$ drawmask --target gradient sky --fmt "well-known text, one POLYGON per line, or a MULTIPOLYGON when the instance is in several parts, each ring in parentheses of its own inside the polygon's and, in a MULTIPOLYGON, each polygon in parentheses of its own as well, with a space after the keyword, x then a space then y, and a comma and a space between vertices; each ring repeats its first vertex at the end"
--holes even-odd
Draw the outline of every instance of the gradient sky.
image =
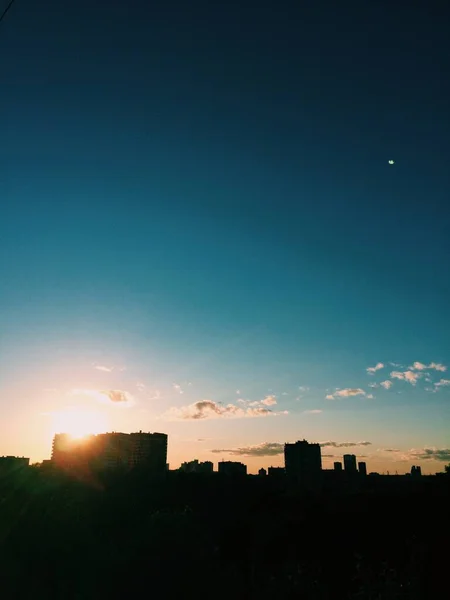
POLYGON ((420 463, 424 472, 438 472, 450 459, 450 324, 449 312, 450 84, 449 8, 436 1, 322 1, 262 2, 158 1, 18 0, 0 26, 0 443, 0 454, 27 455, 34 461, 49 458, 51 435, 63 426, 88 429, 166 431, 169 435, 169 461, 172 467, 187 459, 216 460, 238 456, 253 472, 261 466, 282 464, 281 442, 299 439, 324 442, 324 467, 347 451, 366 457, 370 470, 403 472, 420 463))

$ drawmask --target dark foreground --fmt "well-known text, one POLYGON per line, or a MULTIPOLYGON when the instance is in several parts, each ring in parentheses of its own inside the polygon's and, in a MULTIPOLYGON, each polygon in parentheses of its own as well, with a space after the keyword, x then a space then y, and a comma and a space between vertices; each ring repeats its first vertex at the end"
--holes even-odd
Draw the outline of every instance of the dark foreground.
POLYGON ((423 477, 418 481, 371 477, 352 491, 346 486, 335 486, 320 493, 300 493, 287 489, 283 483, 253 477, 234 482, 217 477, 185 476, 175 473, 157 481, 139 473, 107 479, 87 473, 81 479, 31 468, 19 473, 0 476, 0 598, 6 600, 95 600, 123 598, 181 597, 185 598, 232 599, 298 598, 308 600, 350 598, 381 600, 441 598, 448 586, 450 478, 423 477))

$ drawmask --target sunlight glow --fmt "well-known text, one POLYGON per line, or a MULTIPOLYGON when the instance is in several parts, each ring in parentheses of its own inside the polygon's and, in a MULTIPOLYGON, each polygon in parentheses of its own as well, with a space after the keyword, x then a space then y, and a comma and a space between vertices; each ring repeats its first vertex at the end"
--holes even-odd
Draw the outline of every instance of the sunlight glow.
POLYGON ((77 408, 67 408, 53 413, 53 420, 52 427, 53 433, 67 433, 76 438, 81 438, 90 434, 102 433, 108 430, 108 422, 107 418, 104 414, 97 411, 88 410, 77 408))

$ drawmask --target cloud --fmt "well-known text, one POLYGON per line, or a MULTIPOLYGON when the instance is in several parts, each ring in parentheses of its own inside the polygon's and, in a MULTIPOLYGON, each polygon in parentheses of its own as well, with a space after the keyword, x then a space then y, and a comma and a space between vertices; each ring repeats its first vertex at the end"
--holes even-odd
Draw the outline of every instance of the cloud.
POLYGON ((334 394, 330 394, 326 395, 326 399, 330 400, 342 397, 348 397, 357 396, 359 395, 366 396, 366 392, 360 388, 346 388, 341 390, 337 390, 334 394))
POLYGON ((368 384, 368 387, 373 388, 378 388, 379 386, 380 385, 374 382, 372 382, 368 384))
POLYGON ((276 397, 273 395, 267 395, 261 402, 262 405, 269 406, 276 405, 277 403, 276 397))
POLYGON ((146 385, 144 383, 140 382, 136 383, 136 386, 138 390, 142 392, 143 391, 146 389, 146 385))
POLYGON ((303 412, 306 414, 318 414, 324 412, 320 409, 311 409, 313 410, 307 410, 303 412))
POLYGON ((162 398, 162 395, 160 391, 156 389, 151 392, 152 395, 148 397, 148 400, 158 400, 162 398))
POLYGON ((366 397, 369 399, 374 399, 374 395, 372 394, 368 394, 366 397))
POLYGON ((69 394, 76 396, 85 396, 90 397, 99 402, 126 406, 130 406, 134 404, 134 398, 129 392, 122 390, 105 390, 83 389, 73 389, 69 394))
POLYGON ((398 452, 401 450, 391 448, 387 448, 385 449, 381 449, 381 451, 385 452, 394 453, 398 452))
POLYGON ((100 393, 108 398, 113 403, 129 403, 133 402, 133 396, 126 391, 120 390, 105 390, 100 392, 100 393))
POLYGON ((389 380, 386 380, 382 382, 379 384, 387 390, 391 388, 393 384, 393 382, 389 380))
POLYGON ((396 379, 403 380, 409 382, 410 384, 415 386, 419 378, 422 377, 422 373, 416 373, 410 370, 404 372, 396 371, 392 371, 390 374, 391 378, 396 379))
POLYGON ((429 368, 437 370, 435 371, 439 371, 443 372, 447 370, 447 366, 443 365, 444 364, 436 363, 432 362, 428 367, 429 368))
POLYGON ((183 394, 184 392, 184 391, 179 384, 174 383, 173 385, 173 389, 180 394, 183 394))
POLYGON ((287 411, 275 412, 263 406, 253 406, 243 407, 232 404, 225 405, 217 403, 211 400, 202 400, 186 406, 170 408, 164 416, 170 420, 196 420, 226 418, 245 418, 262 417, 283 415, 288 413, 287 411))
POLYGON ((411 450, 409 454, 411 459, 420 460, 428 460, 432 459, 434 460, 446 462, 450 461, 450 448, 445 449, 429 448, 424 448, 420 450, 411 450))
POLYGON ((265 442, 260 444, 229 449, 212 449, 210 452, 220 454, 229 454, 235 456, 253 456, 258 457, 279 455, 284 453, 284 443, 270 442, 265 442))
POLYGON ((105 372, 112 372, 113 370, 113 368, 102 365, 94 365, 94 368, 97 370, 105 372))
POLYGON ((377 371, 383 368, 384 368, 385 365, 383 363, 379 362, 373 367, 370 367, 365 370, 370 374, 374 374, 377 371))
POLYGON ((300 386, 298 387, 299 391, 301 391, 305 392, 309 391, 310 388, 307 386, 300 386))
POLYGON ((367 446, 372 445, 372 443, 367 441, 351 442, 342 442, 340 443, 332 441, 328 441, 324 442, 321 442, 320 445, 322 447, 332 447, 339 448, 344 447, 363 446, 367 446))
POLYGON ((408 369, 419 370, 421 371, 427 369, 434 369, 434 370, 443 372, 447 370, 447 366, 444 365, 440 363, 431 362, 429 365, 416 361, 417 362, 414 362, 412 366, 408 367, 408 369))
POLYGON ((450 380, 448 379, 440 379, 440 381, 434 384, 436 388, 438 388, 444 386, 449 386, 450 384, 450 380))

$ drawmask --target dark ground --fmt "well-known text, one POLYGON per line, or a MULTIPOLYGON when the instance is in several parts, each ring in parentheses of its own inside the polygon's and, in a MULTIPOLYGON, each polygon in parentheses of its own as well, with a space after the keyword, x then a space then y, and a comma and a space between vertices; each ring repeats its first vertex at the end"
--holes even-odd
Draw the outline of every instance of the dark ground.
POLYGON ((140 472, 108 479, 86 473, 80 478, 31 468, 0 476, 0 600, 93 600, 143 597, 230 598, 370 599, 377 600, 442 598, 448 579, 450 524, 450 477, 423 477, 416 481, 399 478, 368 478, 352 492, 344 485, 313 493, 295 492, 266 477, 232 481, 221 478, 172 473, 160 481, 140 472))

